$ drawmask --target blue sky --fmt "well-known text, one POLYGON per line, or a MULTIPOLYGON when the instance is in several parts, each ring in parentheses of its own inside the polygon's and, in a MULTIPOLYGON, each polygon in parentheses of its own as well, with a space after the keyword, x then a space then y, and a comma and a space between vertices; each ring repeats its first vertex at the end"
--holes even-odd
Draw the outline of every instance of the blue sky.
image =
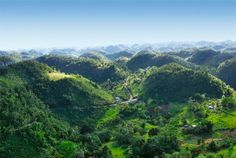
POLYGON ((0 49, 45 48, 60 47, 58 48, 69 47, 78 47, 97 46, 113 44, 152 43, 164 42, 171 41, 193 41, 206 40, 213 41, 236 40, 236 0, 0 0, 0 49))

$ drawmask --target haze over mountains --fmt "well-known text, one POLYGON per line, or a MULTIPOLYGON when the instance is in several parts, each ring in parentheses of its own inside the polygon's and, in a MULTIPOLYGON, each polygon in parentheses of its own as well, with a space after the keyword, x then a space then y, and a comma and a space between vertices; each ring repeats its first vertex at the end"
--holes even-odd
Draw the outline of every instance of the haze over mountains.
POLYGON ((78 56, 84 53, 87 53, 93 51, 97 51, 102 52, 106 54, 110 54, 117 53, 123 51, 127 51, 130 53, 134 54, 141 51, 145 50, 152 51, 161 52, 182 51, 190 49, 197 49, 206 47, 217 51, 224 51, 228 52, 236 50, 236 42, 232 41, 214 42, 202 41, 198 41, 200 42, 168 42, 153 44, 148 43, 144 44, 131 44, 127 45, 123 44, 117 45, 113 45, 98 47, 91 47, 79 49, 74 48, 52 49, 45 49, 19 50, 15 50, 7 51, 1 50, 0 55, 3 55, 7 53, 18 53, 22 54, 23 58, 27 58, 27 54, 33 54, 39 56, 43 55, 44 54, 61 55, 78 56))

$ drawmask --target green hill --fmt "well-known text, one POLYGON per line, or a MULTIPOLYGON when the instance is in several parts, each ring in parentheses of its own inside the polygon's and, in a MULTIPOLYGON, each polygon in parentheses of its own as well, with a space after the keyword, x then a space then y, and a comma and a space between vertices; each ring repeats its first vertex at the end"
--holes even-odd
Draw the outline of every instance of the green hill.
POLYGON ((199 65, 204 64, 205 64, 213 57, 219 54, 219 52, 217 52, 211 49, 203 49, 201 50, 196 50, 193 54, 189 60, 191 62, 199 65))
POLYGON ((189 60, 189 62, 195 63, 195 64, 203 66, 213 67, 217 67, 224 61, 228 59, 233 58, 233 55, 229 53, 223 53, 217 52, 213 50, 209 49, 203 49, 201 50, 195 50, 193 54, 189 60))
POLYGON ((95 82, 99 82, 100 83, 107 81, 108 79, 112 81, 118 81, 123 79, 124 77, 124 72, 119 68, 111 63, 103 62, 98 61, 90 58, 83 58, 85 57, 76 58, 61 56, 44 56, 37 59, 40 62, 56 68, 57 69, 63 72, 68 73, 78 74, 83 76, 95 82))
POLYGON ((172 55, 178 56, 182 58, 186 59, 190 57, 195 53, 196 49, 197 48, 186 48, 188 49, 184 49, 179 51, 173 51, 167 52, 167 54, 172 55))
POLYGON ((198 71, 194 71, 190 69, 184 67, 177 64, 170 64, 154 70, 148 76, 143 85, 143 97, 147 99, 150 98, 159 102, 163 102, 180 101, 188 100, 189 97, 193 97, 197 94, 204 94, 208 97, 213 98, 220 98, 224 95, 229 95, 229 90, 225 84, 218 79, 214 77, 206 72, 198 71))
POLYGON ((133 56, 133 54, 127 51, 123 51, 119 52, 111 54, 107 54, 106 57, 109 59, 114 61, 115 60, 120 58, 125 57, 129 58, 133 56))
POLYGON ((146 53, 142 53, 142 54, 137 55, 132 58, 128 61, 127 66, 130 70, 135 71, 141 68, 144 69, 151 66, 155 66, 160 67, 167 64, 172 63, 177 63, 181 65, 183 65, 189 67, 193 67, 194 65, 190 63, 187 62, 181 58, 176 56, 160 54, 155 55, 157 54, 146 53))
MULTIPOLYGON (((0 119, 1 117, 0 126, 1 126, 0 131, 0 157, 17 157, 26 158, 30 157, 34 158, 49 157, 59 157, 63 156, 63 152, 58 146, 64 141, 68 141, 72 139, 70 132, 71 128, 63 121, 58 119, 53 115, 45 104, 34 94, 32 90, 27 87, 22 79, 18 77, 13 74, 9 74, 5 77, 5 70, 0 70, 0 77, 0 119)), ((77 152, 79 148, 75 150, 77 152)))
POLYGON ((21 157, 26 158, 30 157, 34 158, 51 157, 64 157, 73 158, 79 154, 84 155, 80 150, 91 151, 85 146, 80 147, 79 132, 78 128, 73 128, 68 124, 81 126, 82 121, 89 119, 96 123, 96 118, 103 114, 107 104, 113 103, 113 97, 99 86, 87 79, 81 76, 61 73, 43 64, 33 61, 25 61, 8 66, 0 69, 0 111, 1 109, 0 116, 1 119, 0 124, 0 153, 1 157, 21 157))
POLYGON ((235 89, 236 89, 236 58, 235 58, 228 60, 224 62, 219 66, 217 71, 218 71, 217 73, 218 77, 228 84, 235 89))
POLYGON ((0 67, 6 66, 17 62, 17 60, 12 57, 6 56, 0 56, 0 67))
MULTIPOLYGON (((236 93, 221 80, 208 73, 208 69, 203 71, 182 59, 173 55, 158 54, 142 51, 131 59, 123 57, 113 61, 103 61, 89 57, 82 57, 44 56, 37 59, 38 61, 25 61, 12 64, 0 68, 0 157, 25 158, 85 158, 89 157, 106 158, 147 158, 161 157, 165 158, 184 157, 236 157, 236 93), (100 84, 98 84, 84 77, 85 75, 92 77, 100 84), (115 72, 123 79, 112 78, 115 72), (130 69, 126 68, 129 62, 133 60, 130 69), (145 70, 148 66, 154 66, 145 70), (143 69, 136 71, 141 67, 143 69)), ((225 71, 227 75, 234 74, 235 61, 232 59, 225 62, 218 67, 219 71, 230 66, 229 70, 225 71)))
POLYGON ((81 55, 80 56, 80 57, 84 57, 85 58, 97 60, 101 62, 107 62, 108 60, 104 54, 103 52, 94 51, 90 51, 92 52, 85 53, 81 55))
POLYGON ((27 61, 25 62, 21 62, 17 64, 12 65, 7 68, 2 70, 5 74, 1 77, 7 80, 12 80, 15 82, 16 79, 25 84, 53 111, 57 114, 62 116, 66 120, 70 122, 75 122, 85 117, 95 115, 101 110, 97 109, 96 110, 97 106, 101 106, 109 104, 113 102, 113 98, 110 94, 106 92, 100 87, 91 81, 81 76, 77 75, 70 75, 61 73, 54 70, 46 65, 31 61, 27 61))
POLYGON ((155 56, 155 54, 147 53, 144 54, 136 55, 130 59, 127 63, 127 67, 131 70, 134 71, 139 69, 140 68, 144 69, 148 67, 149 66, 154 65, 154 63, 153 59, 155 56))

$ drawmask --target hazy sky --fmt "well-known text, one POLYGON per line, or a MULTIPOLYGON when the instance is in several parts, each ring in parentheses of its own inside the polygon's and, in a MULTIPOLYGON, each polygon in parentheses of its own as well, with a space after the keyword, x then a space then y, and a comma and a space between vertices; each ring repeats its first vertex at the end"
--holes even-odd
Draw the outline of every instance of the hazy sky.
POLYGON ((209 40, 213 41, 236 40, 236 0, 0 0, 0 49, 40 48, 63 47, 77 47, 96 46, 112 44, 152 43, 170 41, 188 41, 209 40))

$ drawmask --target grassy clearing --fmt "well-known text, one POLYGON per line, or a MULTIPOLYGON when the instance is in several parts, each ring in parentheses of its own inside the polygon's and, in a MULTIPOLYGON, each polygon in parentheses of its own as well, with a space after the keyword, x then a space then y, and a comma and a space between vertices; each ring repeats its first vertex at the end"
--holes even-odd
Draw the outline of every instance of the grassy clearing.
POLYGON ((116 142, 110 142, 104 145, 108 145, 107 146, 111 151, 113 158, 126 158, 125 153, 126 149, 119 146, 118 146, 116 142))
POLYGON ((117 118, 117 117, 119 113, 119 107, 115 106, 116 107, 112 107, 108 109, 102 117, 102 118, 98 120, 97 125, 99 127, 103 126, 103 125, 107 124, 117 118))
POLYGON ((50 80, 56 81, 66 78, 71 78, 71 75, 68 75, 64 73, 56 72, 50 72, 52 73, 48 73, 48 76, 50 80))
POLYGON ((232 129, 236 128, 236 111, 231 112, 227 111, 229 112, 226 112, 218 114, 214 114, 214 113, 210 115, 207 119, 208 120, 212 122, 213 124, 213 126, 214 130, 227 129, 232 129))

